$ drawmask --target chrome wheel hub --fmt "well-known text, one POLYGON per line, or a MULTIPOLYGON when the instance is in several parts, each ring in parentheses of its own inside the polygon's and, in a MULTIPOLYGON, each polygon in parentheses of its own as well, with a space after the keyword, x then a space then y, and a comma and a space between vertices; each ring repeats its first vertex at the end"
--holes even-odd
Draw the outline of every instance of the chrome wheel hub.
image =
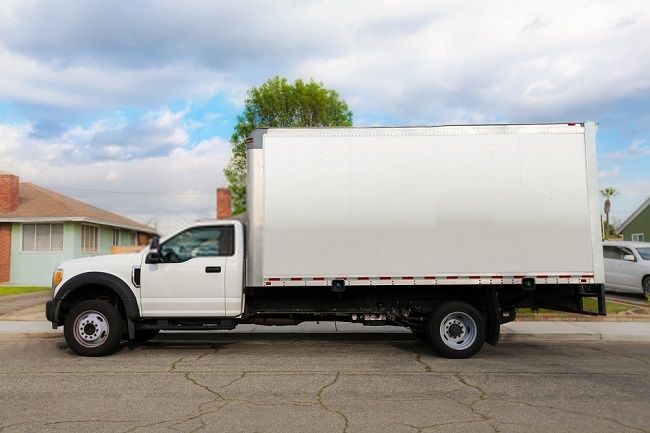
POLYGON ((440 336, 445 345, 455 350, 463 350, 468 348, 476 341, 477 333, 477 329, 475 321, 469 314, 462 312, 454 312, 449 314, 441 321, 440 328, 440 336))
POLYGON ((97 347, 104 343, 108 337, 109 333, 109 325, 105 316, 101 313, 93 310, 94 311, 87 311, 79 315, 74 322, 74 336, 76 341, 80 344, 86 347, 97 347))

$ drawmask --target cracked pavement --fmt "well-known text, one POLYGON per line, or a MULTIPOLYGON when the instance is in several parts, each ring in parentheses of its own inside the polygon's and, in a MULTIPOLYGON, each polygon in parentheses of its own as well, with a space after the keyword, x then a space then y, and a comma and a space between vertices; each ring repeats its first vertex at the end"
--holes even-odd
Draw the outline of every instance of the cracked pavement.
POLYGON ((83 358, 72 354, 61 337, 36 339, 5 339, 0 342, 0 432, 217 432, 394 432, 398 433, 467 432, 650 432, 650 343, 576 342, 505 342, 495 349, 487 345, 476 357, 466 360, 441 359, 419 340, 407 334, 330 335, 277 333, 264 336, 212 334, 208 335, 164 334, 145 345, 124 345, 118 353, 105 358, 83 358))

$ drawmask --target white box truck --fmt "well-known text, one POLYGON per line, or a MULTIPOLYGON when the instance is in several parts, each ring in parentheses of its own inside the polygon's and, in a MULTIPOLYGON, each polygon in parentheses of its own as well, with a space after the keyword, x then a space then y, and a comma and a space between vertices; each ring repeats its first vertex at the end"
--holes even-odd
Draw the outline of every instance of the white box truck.
POLYGON ((584 314, 605 314, 601 237, 594 123, 445 126, 433 127, 289 129, 257 129, 248 139, 247 215, 241 218, 199 222, 163 240, 156 239, 140 254, 95 257, 64 262, 54 271, 53 296, 45 310, 54 327, 63 325, 67 343, 78 355, 97 356, 112 352, 123 339, 144 341, 162 330, 229 330, 242 323, 284 325, 310 321, 343 321, 374 325, 403 325, 428 342, 444 357, 464 358, 475 354, 484 343, 498 344, 500 324, 513 320, 518 308, 545 308, 584 314), (597 308, 588 312, 582 300, 595 297, 597 308))

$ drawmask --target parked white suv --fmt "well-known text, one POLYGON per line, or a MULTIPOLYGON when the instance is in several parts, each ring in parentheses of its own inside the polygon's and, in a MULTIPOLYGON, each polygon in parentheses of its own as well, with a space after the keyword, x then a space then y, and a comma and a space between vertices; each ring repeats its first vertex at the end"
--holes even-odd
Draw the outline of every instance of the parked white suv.
POLYGON ((623 241, 604 241, 603 244, 605 279, 605 283, 606 289, 613 289, 617 291, 650 295, 650 243, 623 241))

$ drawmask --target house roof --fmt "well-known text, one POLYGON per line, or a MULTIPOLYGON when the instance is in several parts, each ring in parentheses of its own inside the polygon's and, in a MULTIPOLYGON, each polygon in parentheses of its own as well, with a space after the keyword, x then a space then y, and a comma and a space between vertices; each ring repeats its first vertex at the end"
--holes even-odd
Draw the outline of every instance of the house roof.
POLYGON ((13 222, 67 221, 73 221, 86 222, 123 228, 155 234, 156 229, 72 198, 38 186, 31 183, 19 183, 19 206, 14 212, 0 213, 0 221, 13 222))
POLYGON ((650 206, 650 196, 646 201, 625 220, 619 227, 617 231, 619 233, 623 230, 633 221, 647 208, 650 206))

